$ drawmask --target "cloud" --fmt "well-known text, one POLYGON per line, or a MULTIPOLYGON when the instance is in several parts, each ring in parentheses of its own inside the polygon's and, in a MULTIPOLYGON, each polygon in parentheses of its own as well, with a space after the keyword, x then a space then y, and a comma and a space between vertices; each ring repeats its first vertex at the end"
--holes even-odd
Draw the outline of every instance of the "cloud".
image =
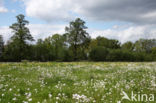
POLYGON ((98 36, 102 36, 112 39, 116 39, 120 41, 122 43, 129 41, 136 42, 134 41, 141 39, 139 38, 150 39, 155 38, 156 40, 156 34, 155 25, 144 25, 142 26, 130 26, 126 28, 123 29, 121 26, 121 30, 119 26, 117 27, 119 28, 115 28, 103 30, 98 30, 92 29, 89 31, 91 36, 94 38, 96 38, 98 36))
POLYGON ((8 26, 1 26, 0 29, 0 35, 2 35, 4 39, 5 43, 8 39, 9 41, 9 39, 12 35, 11 31, 8 26))
POLYGON ((71 19, 70 11, 73 9, 71 7, 71 10, 69 9, 72 4, 70 3, 72 3, 71 0, 37 0, 37 3, 36 0, 23 0, 26 7, 26 14, 29 16, 38 18, 48 21, 48 22, 51 21, 53 22, 57 20, 57 21, 61 20, 62 22, 62 20, 67 21, 71 19))
MULTIPOLYGON (((139 39, 141 38, 150 39, 155 38, 156 40, 156 35, 155 25, 151 25, 135 26, 128 26, 130 27, 124 26, 119 26, 115 25, 115 29, 114 27, 109 29, 103 30, 89 29, 88 31, 92 38, 96 38, 98 36, 102 36, 106 37, 110 39, 116 39, 120 41, 122 43, 127 42, 125 41, 130 41, 134 42, 139 39)), ((41 38, 43 39, 56 33, 63 34, 65 32, 64 29, 66 25, 60 25, 42 24, 31 24, 27 27, 29 28, 32 35, 35 39, 36 40, 41 38)), ((12 36, 11 30, 6 26, 2 26, 4 27, 0 27, 0 35, 3 35, 5 42, 12 36)))
MULTIPOLYGON (((148 39, 152 38, 156 38, 156 29, 155 31, 156 23, 156 0, 82 0, 36 0, 20 0, 22 1, 24 2, 26 13, 26 15, 32 17, 41 19, 48 22, 47 24, 31 24, 28 26, 30 29, 31 33, 35 39, 44 38, 56 33, 64 33, 64 28, 67 24, 55 24, 59 21, 68 21, 78 16, 82 17, 89 21, 113 21, 120 21, 125 22, 125 25, 115 25, 111 28, 110 29, 100 30, 93 28, 89 28, 88 32, 89 32, 91 36, 95 38, 96 37, 100 35, 108 38, 117 39, 123 43, 127 41, 135 41, 141 38, 145 38, 148 39), (56 22, 54 23, 49 23, 49 22, 56 22)), ((11 35, 11 31, 8 27, 4 26, 0 28, 0 34, 4 35, 5 40, 8 40, 11 35)), ((2 0, 0 0, 0 8, 5 8, 3 4, 2 0)), ((15 1, 19 1, 19 0, 15 0, 15 1)))
POLYGON ((156 0, 100 0, 92 1, 90 4, 89 0, 87 0, 86 3, 81 5, 79 10, 77 11, 81 14, 88 18, 95 19, 93 20, 108 21, 122 21, 131 22, 137 24, 151 24, 156 23, 156 4, 156 0), (85 4, 88 4, 87 7, 85 4))
POLYGON ((54 21, 58 20, 63 21, 69 20, 72 18, 73 18, 78 15, 84 17, 88 19, 100 21, 124 21, 139 24, 155 24, 156 22, 156 0, 38 0, 36 3, 36 0, 23 0, 26 7, 26 14, 29 16, 39 18, 43 20, 50 21, 54 21))
POLYGON ((8 12, 8 9, 4 7, 4 5, 3 0, 0 0, 0 13, 4 13, 8 12))
MULTIPOLYGON (((35 40, 40 39, 40 38, 43 39, 49 36, 51 36, 51 35, 56 33, 63 34, 64 32, 65 25, 57 25, 43 24, 31 24, 29 25, 28 26, 28 27, 31 33, 35 40)), ((3 35, 4 41, 7 42, 13 34, 11 28, 10 30, 8 26, 3 26, 1 27, 0 28, 0 35, 3 35)))
POLYGON ((43 24, 31 24, 27 27, 29 28, 32 35, 36 40, 42 38, 43 39, 47 37, 52 35, 53 34, 60 33, 58 34, 63 34, 64 32, 65 25, 57 25, 43 24))
POLYGON ((5 8, 4 7, 0 7, 0 13, 5 13, 9 11, 5 8))

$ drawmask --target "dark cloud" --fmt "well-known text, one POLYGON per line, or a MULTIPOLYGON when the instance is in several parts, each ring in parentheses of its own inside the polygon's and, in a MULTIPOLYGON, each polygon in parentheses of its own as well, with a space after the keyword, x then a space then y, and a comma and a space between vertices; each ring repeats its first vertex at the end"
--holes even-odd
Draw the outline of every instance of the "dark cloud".
POLYGON ((23 0, 26 6, 26 12, 28 16, 36 17, 44 20, 49 21, 61 20, 63 21, 71 19, 71 16, 73 19, 74 15, 72 14, 81 15, 82 17, 86 17, 86 19, 91 19, 101 21, 125 21, 140 24, 156 24, 156 0, 68 0, 64 1, 60 0, 39 0, 37 3, 36 0, 23 0))
POLYGON ((94 0, 95 4, 91 6, 89 0, 88 1, 88 2, 84 2, 87 4, 83 4, 82 5, 78 4, 81 8, 79 9, 79 13, 80 13, 84 16, 88 18, 95 19, 93 20, 110 21, 124 21, 136 23, 144 23, 142 24, 149 23, 156 23, 156 0, 94 0))

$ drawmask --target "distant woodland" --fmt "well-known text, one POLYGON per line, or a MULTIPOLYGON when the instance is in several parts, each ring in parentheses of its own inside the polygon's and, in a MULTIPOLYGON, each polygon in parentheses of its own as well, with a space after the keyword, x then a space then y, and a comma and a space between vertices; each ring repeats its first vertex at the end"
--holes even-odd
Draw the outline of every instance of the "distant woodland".
POLYGON ((94 39, 90 37, 89 33, 86 32, 87 28, 85 25, 85 21, 84 21, 79 18, 69 23, 69 26, 65 27, 65 33, 63 34, 54 34, 44 39, 38 39, 35 43, 31 43, 35 40, 32 36, 27 25, 30 23, 26 20, 24 15, 21 14, 17 16, 16 15, 17 21, 10 26, 10 29, 12 29, 13 35, 7 42, 8 43, 4 43, 2 34, 1 36, 0 34, 0 61, 3 62, 10 62, 31 61, 39 61, 43 62, 50 61, 130 61, 134 62, 139 61, 156 61, 156 39, 142 39, 138 40, 135 42, 127 41, 126 43, 122 44, 117 40, 113 39, 110 39, 103 37, 100 36, 94 39))

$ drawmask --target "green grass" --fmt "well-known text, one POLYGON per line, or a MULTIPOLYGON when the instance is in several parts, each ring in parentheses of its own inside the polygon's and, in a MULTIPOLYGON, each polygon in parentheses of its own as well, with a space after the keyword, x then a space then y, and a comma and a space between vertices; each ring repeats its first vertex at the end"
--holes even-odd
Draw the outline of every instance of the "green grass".
MULTIPOLYGON (((123 62, 112 63, 106 62, 108 63, 100 62, 97 63, 93 62, 84 62, 62 63, 53 63, 50 62, 46 63, 0 63, 0 103, 84 103, 116 103, 121 100, 122 96, 122 91, 126 92, 130 98, 132 90, 136 94, 155 94, 155 101, 149 103, 156 103, 156 63, 121 63, 123 62)), ((145 101, 141 102, 124 100, 120 103, 146 103, 145 101)))

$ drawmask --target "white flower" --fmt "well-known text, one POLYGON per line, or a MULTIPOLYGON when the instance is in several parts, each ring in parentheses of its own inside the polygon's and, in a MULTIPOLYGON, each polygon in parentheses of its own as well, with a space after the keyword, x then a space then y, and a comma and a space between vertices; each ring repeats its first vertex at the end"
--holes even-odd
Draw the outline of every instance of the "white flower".
POLYGON ((2 94, 2 98, 4 95, 5 94, 2 94))
POLYGON ((60 97, 56 97, 57 101, 59 98, 60 97))
POLYGON ((15 100, 14 101, 18 99, 15 97, 11 100, 15 100))
POLYGON ((73 99, 75 99, 82 102, 88 102, 93 99, 91 98, 89 98, 86 96, 85 95, 73 94, 73 99))
POLYGON ((52 94, 49 94, 49 98, 53 97, 52 96, 52 94))
POLYGON ((32 98, 31 98, 29 99, 28 100, 28 101, 32 101, 32 98))
POLYGON ((10 88, 9 91, 12 91, 12 88, 10 88))
POLYGON ((31 97, 31 93, 29 91, 28 97, 31 97))

